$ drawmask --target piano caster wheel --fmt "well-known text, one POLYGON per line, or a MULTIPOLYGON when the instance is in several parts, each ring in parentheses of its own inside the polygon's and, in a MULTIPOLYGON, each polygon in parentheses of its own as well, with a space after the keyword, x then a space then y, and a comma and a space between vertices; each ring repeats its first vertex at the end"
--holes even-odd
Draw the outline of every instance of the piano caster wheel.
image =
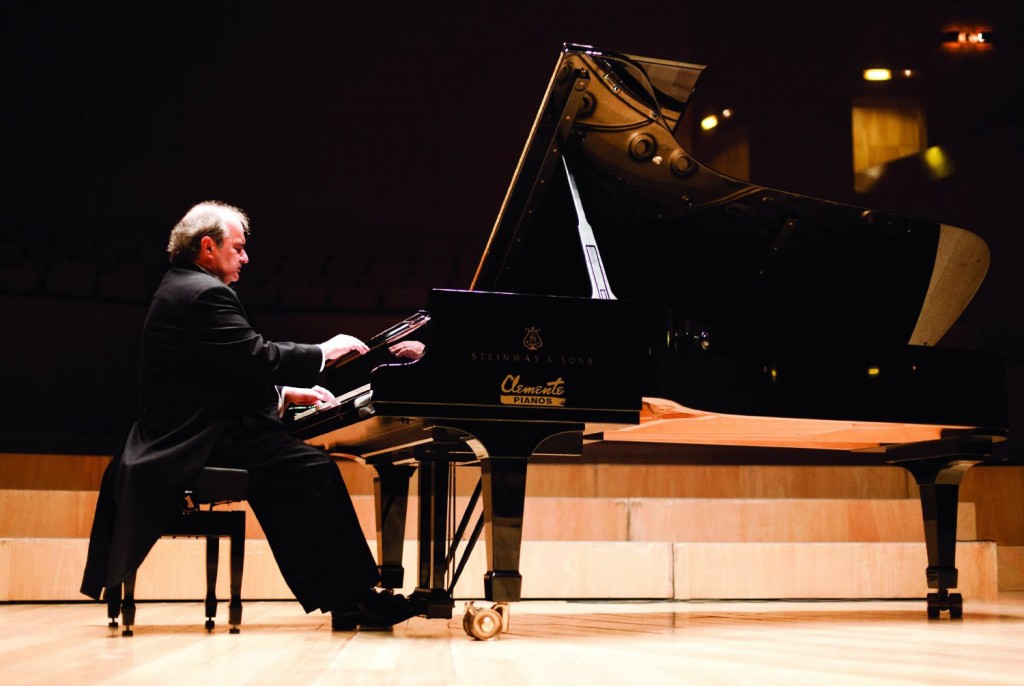
POLYGON ((236 626, 231 626, 229 630, 229 634, 239 634, 240 632, 240 628, 236 626))
POLYGON ((507 603, 497 603, 491 608, 476 608, 472 601, 466 605, 463 621, 463 628, 468 635, 477 640, 485 641, 495 639, 500 633, 508 631, 508 615, 509 609, 507 603))
POLYGON ((950 594, 945 590, 941 590, 937 593, 927 593, 927 613, 929 619, 935 619, 939 618, 942 611, 949 611, 951 619, 962 619, 963 613, 963 599, 961 593, 954 593, 950 594))
POLYGON ((131 637, 135 634, 133 634, 133 630, 130 627, 126 627, 122 630, 121 635, 125 637, 131 637))
POLYGON ((963 615, 963 602, 962 595, 958 593, 954 593, 949 595, 949 610, 951 619, 962 619, 963 615))
POLYGON ((212 619, 207 619, 204 625, 207 632, 212 633, 215 626, 215 621, 212 619))

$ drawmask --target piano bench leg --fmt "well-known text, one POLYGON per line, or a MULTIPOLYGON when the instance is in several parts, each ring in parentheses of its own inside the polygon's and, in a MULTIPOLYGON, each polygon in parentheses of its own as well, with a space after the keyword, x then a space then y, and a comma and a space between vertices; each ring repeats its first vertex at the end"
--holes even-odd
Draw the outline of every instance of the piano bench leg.
POLYGON ((123 626, 122 635, 128 637, 133 635, 133 627, 135 623, 135 616, 136 608, 134 595, 136 580, 136 572, 132 571, 126 578, 123 585, 124 591, 124 595, 121 607, 122 613, 122 622, 123 626))
POLYGON ((207 632, 212 632, 215 626, 215 619, 217 611, 218 600, 216 594, 216 583, 219 566, 219 537, 210 534, 206 539, 206 582, 205 609, 206 621, 204 625, 207 632))
POLYGON ((241 593, 244 557, 245 517, 244 512, 238 512, 234 519, 232 531, 230 538, 230 588, 229 613, 229 634, 240 634, 240 626, 242 619, 242 610, 241 593))
POLYGON ((104 594, 105 600, 107 607, 107 613, 109 621, 108 626, 111 630, 116 630, 119 626, 119 620, 121 612, 122 586, 118 585, 119 586, 106 588, 104 594))

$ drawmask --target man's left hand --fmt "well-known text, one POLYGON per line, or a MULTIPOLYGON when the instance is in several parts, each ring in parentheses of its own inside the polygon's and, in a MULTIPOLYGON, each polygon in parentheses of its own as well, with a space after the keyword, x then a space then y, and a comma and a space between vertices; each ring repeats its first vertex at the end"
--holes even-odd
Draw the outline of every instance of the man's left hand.
POLYGON ((425 351, 425 346, 422 342, 410 340, 401 341, 389 347, 389 352, 396 356, 416 360, 420 359, 423 355, 425 351))

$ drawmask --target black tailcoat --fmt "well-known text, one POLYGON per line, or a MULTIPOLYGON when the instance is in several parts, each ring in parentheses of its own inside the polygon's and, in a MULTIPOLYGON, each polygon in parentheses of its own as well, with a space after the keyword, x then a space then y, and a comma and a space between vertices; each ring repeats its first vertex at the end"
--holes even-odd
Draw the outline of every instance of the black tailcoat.
POLYGON ((192 484, 223 437, 238 429, 243 421, 276 422, 278 397, 275 385, 313 386, 322 367, 322 353, 318 345, 269 342, 255 332, 235 292, 215 277, 193 265, 170 268, 153 297, 142 335, 138 416, 121 450, 103 476, 81 592, 98 600, 104 587, 115 587, 142 562, 172 516, 179 516, 178 504, 183 491, 192 484))

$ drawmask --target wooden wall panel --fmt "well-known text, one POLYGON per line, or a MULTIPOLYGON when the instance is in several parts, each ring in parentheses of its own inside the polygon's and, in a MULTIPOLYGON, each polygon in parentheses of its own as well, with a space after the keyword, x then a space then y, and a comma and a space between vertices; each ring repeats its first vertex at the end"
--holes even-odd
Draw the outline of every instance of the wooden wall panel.
POLYGON ((98 491, 31 490, 1 489, 0 494, 0 537, 84 538, 89 537, 95 510, 98 491))
POLYGON ((559 465, 535 464, 529 466, 527 474, 527 495, 531 497, 593 497, 598 496, 598 480, 599 468, 595 465, 559 465))
MULTIPOLYGON (((926 555, 923 543, 828 543, 806 544, 577 542, 532 542, 522 546, 523 598, 655 598, 702 599, 741 598, 923 598, 927 590, 925 578, 926 555)), ((85 600, 78 592, 87 543, 81 539, 0 539, 0 601, 64 601, 85 600)), ((190 539, 161 539, 139 571, 137 593, 139 600, 182 599, 200 601, 205 592, 203 541, 190 539)), ((964 600, 991 600, 997 597, 997 572, 1007 565, 997 562, 996 546, 992 542, 960 543, 957 558, 964 600)), ((247 541, 242 600, 291 598, 264 539, 247 541)), ((482 598, 485 561, 483 546, 476 548, 455 591, 455 598, 482 598)), ((406 574, 403 592, 414 590, 415 543, 407 542, 405 549, 406 574)), ((227 543, 223 545, 218 597, 228 598, 227 543)), ((98 622, 104 615, 103 605, 97 603, 98 622)), ((1021 578, 1019 565, 1014 578, 1021 578)))
POLYGON ((89 490, 98 490, 104 469, 109 462, 109 456, 92 456, 0 453, 0 489, 89 490))
MULTIPOLYGON (((928 591, 925 573, 927 555, 924 543, 826 543, 774 544, 684 543, 676 545, 676 597, 682 599, 824 598, 924 598, 928 591)), ((996 545, 990 542, 970 542, 957 545, 956 564, 959 570, 959 590, 967 600, 994 600, 998 594, 998 571, 996 545)))
POLYGON ((980 538, 996 541, 1001 546, 1024 546, 1024 470, 1020 467, 975 467, 967 472, 961 485, 960 494, 961 500, 970 500, 976 503, 978 523, 978 534, 980 538))
MULTIPOLYGON (((911 500, 740 499, 604 498, 528 497, 524 506, 523 540, 640 541, 923 541, 923 529, 919 502, 911 500)), ((0 537, 47 538, 88 538, 91 527, 97 493, 93 491, 53 491, 0 489, 0 537)), ((352 500, 366 538, 376 539, 375 506, 372 495, 353 495, 352 500)), ((977 539, 973 503, 960 503, 957 534, 962 541, 977 539)), ((261 539, 266 537, 249 505, 243 502, 218 507, 246 511, 246 538, 261 539)), ((418 496, 410 496, 405 539, 416 540, 418 496)), ((461 495, 455 501, 460 517, 469 500, 461 495)), ((474 517, 482 510, 478 502, 474 517)))
MULTIPOLYGON (((528 497, 524 503, 523 540, 568 541, 628 541, 629 521, 629 502, 623 499, 587 498, 542 498, 528 497)), ((354 496, 353 500, 365 534, 371 539, 376 539, 374 504, 372 496, 354 496)), ((418 506, 418 496, 411 496, 409 500, 405 536, 406 541, 415 541, 417 537, 416 513, 418 506)), ((459 496, 455 502, 460 518, 470 498, 459 496)), ((473 522, 482 510, 482 506, 478 503, 473 514, 473 522)))
MULTIPOLYGON (((662 540, 684 542, 918 542, 925 540, 920 503, 911 500, 725 499, 630 499, 629 540, 662 540)), ((961 503, 958 515, 958 540, 975 540, 974 509, 972 503, 961 503)))
POLYGON ((1016 546, 999 546, 998 551, 998 559, 999 587, 1000 591, 1018 592, 1024 590, 1024 547, 1016 546))
POLYGON ((525 548, 521 565, 524 598, 672 598, 673 560, 671 544, 660 543, 583 542, 577 543, 531 542, 525 548))
MULTIPOLYGON (((2 542, 6 554, 1 558, 6 560, 6 594, 0 600, 32 600, 36 601, 65 600, 86 600, 79 592, 87 549, 88 540, 83 539, 8 539, 2 542)), ((5 573, 0 573, 1 580, 5 573)))

